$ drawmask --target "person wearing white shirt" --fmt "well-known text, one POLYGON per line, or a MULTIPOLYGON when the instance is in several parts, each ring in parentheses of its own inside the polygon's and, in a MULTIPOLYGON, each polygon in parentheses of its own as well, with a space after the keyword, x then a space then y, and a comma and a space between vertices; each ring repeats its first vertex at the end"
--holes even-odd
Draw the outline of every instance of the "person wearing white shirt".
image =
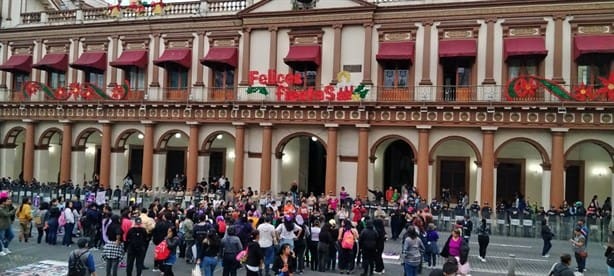
POLYGON ((273 263, 275 256, 275 251, 274 246, 276 238, 275 227, 271 223, 271 218, 268 216, 264 216, 264 222, 256 228, 260 234, 258 242, 264 256, 265 275, 269 275, 269 271, 273 263))
POLYGON ((283 245, 284 243, 289 244, 292 250, 294 250, 294 239, 298 237, 302 230, 293 220, 291 216, 285 216, 284 223, 277 226, 276 231, 279 235, 280 245, 283 245))
POLYGON ((311 235, 311 239, 307 242, 309 242, 308 246, 310 254, 309 263, 310 266, 312 271, 316 271, 318 267, 319 262, 318 251, 319 235, 321 231, 320 222, 316 219, 313 224, 310 228, 311 235))
POLYGON ((73 205, 72 201, 68 201, 63 211, 62 210, 66 223, 64 226, 65 232, 64 230, 64 235, 62 245, 69 247, 73 243, 72 240, 72 235, 75 223, 75 217, 72 209, 73 205))

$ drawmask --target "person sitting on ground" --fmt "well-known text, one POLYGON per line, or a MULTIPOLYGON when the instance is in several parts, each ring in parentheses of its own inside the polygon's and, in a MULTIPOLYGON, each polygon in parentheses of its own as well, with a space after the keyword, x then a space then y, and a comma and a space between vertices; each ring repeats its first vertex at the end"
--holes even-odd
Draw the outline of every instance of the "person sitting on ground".
POLYGON ((574 271, 570 268, 571 262, 571 255, 567 254, 563 254, 560 258, 560 263, 555 263, 551 269, 549 274, 547 275, 552 276, 572 276, 574 275, 574 271))

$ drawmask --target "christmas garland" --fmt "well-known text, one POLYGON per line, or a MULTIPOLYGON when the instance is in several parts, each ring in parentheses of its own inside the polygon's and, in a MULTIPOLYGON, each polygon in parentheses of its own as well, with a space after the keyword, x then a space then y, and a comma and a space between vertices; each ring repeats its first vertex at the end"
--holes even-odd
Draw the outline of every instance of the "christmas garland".
POLYGON ((539 88, 543 88, 561 100, 588 101, 614 101, 614 72, 612 72, 608 78, 598 77, 601 83, 601 87, 597 88, 593 86, 588 86, 583 83, 573 87, 573 93, 553 81, 536 76, 520 76, 513 79, 508 82, 505 96, 508 101, 511 101, 521 99, 534 99, 539 88))
POLYGON ((129 92, 129 82, 127 81, 121 85, 118 84, 113 87, 111 95, 109 95, 102 89, 90 83, 72 83, 67 86, 69 87, 59 87, 55 90, 41 82, 29 81, 23 86, 22 93, 25 98, 30 98, 41 90, 49 99, 54 100, 64 101, 71 98, 89 100, 97 99, 106 100, 121 100, 125 99, 129 92))

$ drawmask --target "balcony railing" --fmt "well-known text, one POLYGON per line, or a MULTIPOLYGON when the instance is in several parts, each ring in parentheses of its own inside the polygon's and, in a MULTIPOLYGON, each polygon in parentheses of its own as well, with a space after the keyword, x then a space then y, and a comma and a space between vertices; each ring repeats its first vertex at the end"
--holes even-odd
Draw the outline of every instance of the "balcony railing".
POLYGON ((273 103, 312 102, 328 103, 333 102, 367 102, 391 104, 432 103, 444 104, 483 103, 559 103, 563 102, 572 103, 586 102, 614 104, 613 100, 608 100, 607 95, 601 94, 595 92, 590 96, 577 95, 575 91, 576 87, 565 86, 565 91, 570 91, 570 99, 564 99, 539 86, 534 92, 519 96, 511 96, 506 93, 507 86, 465 86, 461 87, 449 86, 428 86, 392 87, 370 86, 365 88, 369 91, 361 97, 354 87, 349 89, 337 88, 330 95, 319 91, 279 91, 276 86, 254 87, 240 87, 224 88, 208 87, 167 88, 152 87, 141 90, 129 90, 122 100, 114 100, 111 96, 113 92, 111 87, 105 88, 109 99, 102 99, 98 97, 87 99, 80 97, 71 97, 66 100, 56 100, 40 91, 30 97, 24 95, 22 91, 0 90, 0 102, 59 102, 68 101, 91 102, 110 101, 141 102, 145 101, 158 102, 164 101, 177 102, 250 102, 258 103, 263 102, 273 103))
POLYGON ((206 1, 199 1, 168 3, 160 10, 156 10, 150 6, 143 6, 140 10, 136 10, 125 7, 121 7, 118 13, 114 15, 110 8, 90 8, 78 10, 31 12, 21 14, 22 19, 20 23, 24 25, 39 24, 60 23, 73 24, 77 21, 87 23, 105 20, 115 20, 160 17, 169 17, 202 15, 235 13, 247 8, 247 0, 208 0, 206 1))

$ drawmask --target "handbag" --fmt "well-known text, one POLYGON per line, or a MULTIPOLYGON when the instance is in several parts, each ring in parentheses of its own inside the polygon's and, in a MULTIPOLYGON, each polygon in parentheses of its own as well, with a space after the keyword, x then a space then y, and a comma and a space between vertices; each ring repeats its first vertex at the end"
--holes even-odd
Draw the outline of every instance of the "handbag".
POLYGON ((199 265, 197 265, 193 268, 191 276, 192 275, 193 276, 201 276, 203 275, 201 269, 199 265))
POLYGON ((588 254, 587 251, 582 251, 577 253, 580 257, 585 258, 587 258, 588 254))

